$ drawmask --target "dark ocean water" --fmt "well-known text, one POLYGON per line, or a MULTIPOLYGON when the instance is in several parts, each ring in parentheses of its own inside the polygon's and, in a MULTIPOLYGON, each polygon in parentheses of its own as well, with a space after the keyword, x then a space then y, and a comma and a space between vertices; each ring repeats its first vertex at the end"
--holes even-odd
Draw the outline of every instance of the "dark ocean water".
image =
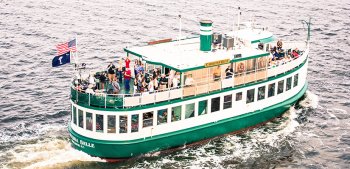
POLYGON ((349 72, 350 62, 350 1, 343 0, 335 1, 303 1, 299 0, 279 1, 212 1, 206 0, 196 1, 154 1, 79 0, 73 1, 55 0, 0 0, 0 156, 0 168, 200 168, 350 168, 350 76, 349 72), (164 155, 150 154, 145 157, 117 164, 111 164, 72 149, 68 142, 67 124, 69 120, 70 109, 69 102, 69 83, 73 74, 73 68, 69 65, 58 68, 51 68, 51 61, 55 54, 55 45, 73 38, 77 34, 80 59, 87 63, 89 68, 103 68, 117 57, 123 55, 122 48, 128 46, 141 45, 148 41, 165 38, 176 38, 178 31, 177 15, 181 14, 183 19, 183 35, 191 36, 199 33, 199 19, 210 19, 214 21, 214 31, 221 32, 231 29, 232 21, 236 14, 238 5, 243 9, 242 18, 244 22, 253 17, 257 24, 263 25, 283 40, 306 40, 306 31, 300 21, 312 16, 312 31, 308 78, 309 84, 308 92, 298 105, 294 106, 282 117, 254 130, 238 135, 230 135, 213 140, 203 145, 189 148, 164 155))

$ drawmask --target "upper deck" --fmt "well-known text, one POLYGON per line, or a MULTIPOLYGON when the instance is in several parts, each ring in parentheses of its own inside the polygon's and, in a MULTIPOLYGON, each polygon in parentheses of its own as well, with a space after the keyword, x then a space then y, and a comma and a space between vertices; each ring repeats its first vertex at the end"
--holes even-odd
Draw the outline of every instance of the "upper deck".
MULTIPOLYGON (((168 69, 168 74, 170 70, 175 70, 180 79, 177 86, 168 86, 152 91, 125 91, 123 84, 120 83, 122 90, 117 94, 107 94, 107 87, 102 90, 96 90, 95 93, 87 93, 82 89, 77 90, 77 85, 73 83, 71 90, 71 99, 80 105, 103 110, 121 110, 119 111, 130 110, 143 106, 175 100, 189 99, 210 94, 219 92, 223 90, 238 88, 247 84, 252 84, 268 80, 276 76, 285 74, 287 72, 292 71, 301 65, 306 61, 308 50, 307 43, 303 42, 283 42, 283 57, 279 60, 273 60, 273 51, 269 51, 270 47, 275 46, 276 41, 265 43, 263 49, 259 49, 258 43, 240 47, 240 49, 227 50, 219 49, 214 52, 203 52, 201 56, 214 57, 209 59, 203 59, 200 66, 200 60, 192 62, 192 58, 196 58, 188 55, 191 59, 184 59, 190 63, 177 66, 176 63, 180 63, 175 50, 171 52, 165 52, 165 46, 169 45, 176 48, 177 43, 184 44, 182 48, 185 52, 186 45, 189 49, 192 44, 188 42, 198 43, 198 38, 184 40, 183 42, 174 41, 167 44, 158 44, 158 49, 156 45, 143 47, 146 50, 138 57, 145 65, 145 74, 151 74, 152 70, 157 69, 161 71, 159 74, 166 74, 166 69, 168 69), (174 56, 176 58, 170 59, 166 58, 157 62, 155 58, 162 58, 160 54, 151 55, 157 51, 162 51, 166 57, 174 56), (292 50, 298 48, 300 56, 296 57, 290 56, 292 50), (225 69, 229 66, 233 67, 233 71, 231 76, 226 74, 225 69), (220 68, 220 73, 218 77, 213 76, 219 64, 220 68), (187 85, 186 80, 192 78, 192 83, 187 85), (175 61, 169 64, 164 64, 166 60, 175 61), (234 58, 237 53, 243 55, 238 58, 234 58), (233 58, 223 59, 233 55, 233 57, 233 58), (244 69, 239 68, 243 63, 244 69), (215 62, 217 58, 220 62, 215 62), (176 69, 172 68, 174 65, 176 69)), ((137 55, 136 51, 140 51, 142 47, 128 49, 128 54, 137 55)), ((198 53, 198 47, 196 51, 188 51, 188 54, 194 54, 198 53)), ((131 65, 132 72, 134 72, 134 65, 131 65)), ((107 81, 104 86, 109 86, 107 81)), ((166 78, 171 78, 167 74, 166 78)), ((160 77, 157 77, 158 83, 160 77)), ((97 82, 98 86, 102 85, 97 82)))

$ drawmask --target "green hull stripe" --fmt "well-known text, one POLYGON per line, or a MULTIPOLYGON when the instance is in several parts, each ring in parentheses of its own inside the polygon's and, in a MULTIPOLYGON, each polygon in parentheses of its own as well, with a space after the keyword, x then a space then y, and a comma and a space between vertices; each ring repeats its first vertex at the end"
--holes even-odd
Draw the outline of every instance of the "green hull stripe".
POLYGON ((172 147, 176 147, 217 136, 251 127, 277 117, 281 115, 290 108, 290 106, 303 96, 307 89, 307 83, 305 83, 304 87, 294 96, 286 100, 274 105, 258 111, 248 113, 234 117, 225 119, 214 123, 209 123, 191 128, 146 138, 127 141, 107 141, 88 138, 80 135, 75 132, 69 126, 68 130, 75 139, 71 139, 72 146, 93 156, 108 158, 126 158, 143 154, 149 152, 167 149, 172 147))
POLYGON ((168 101, 160 102, 156 104, 152 104, 134 107, 129 108, 119 109, 111 108, 113 109, 94 107, 91 106, 80 104, 77 105, 90 109, 102 111, 121 111, 119 112, 127 111, 131 111, 143 109, 152 108, 180 102, 188 100, 194 99, 211 95, 225 92, 230 91, 237 90, 246 87, 254 86, 257 85, 270 81, 283 77, 288 76, 293 73, 297 71, 304 66, 308 59, 304 59, 306 60, 298 67, 285 73, 272 77, 270 77, 266 80, 261 81, 253 83, 249 83, 244 85, 242 85, 232 88, 228 88, 216 91, 214 91, 208 94, 201 94, 196 96, 188 97, 181 99, 176 99, 168 101))

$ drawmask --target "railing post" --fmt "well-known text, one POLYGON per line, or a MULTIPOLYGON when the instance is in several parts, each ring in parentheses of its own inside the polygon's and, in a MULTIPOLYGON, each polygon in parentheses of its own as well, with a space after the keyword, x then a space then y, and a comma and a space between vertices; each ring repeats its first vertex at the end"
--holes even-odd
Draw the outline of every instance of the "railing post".
POLYGON ((76 90, 76 102, 78 103, 79 102, 78 95, 78 90, 76 90))
POLYGON ((122 101, 123 104, 123 110, 125 107, 125 94, 123 94, 123 98, 122 96, 123 102, 122 101))
POLYGON ((105 96, 105 109, 106 107, 106 101, 107 93, 105 96))

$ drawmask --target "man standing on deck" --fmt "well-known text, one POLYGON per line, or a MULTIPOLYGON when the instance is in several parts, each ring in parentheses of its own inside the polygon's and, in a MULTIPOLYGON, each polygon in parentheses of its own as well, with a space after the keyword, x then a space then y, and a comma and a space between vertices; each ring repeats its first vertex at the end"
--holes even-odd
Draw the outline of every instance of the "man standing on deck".
POLYGON ((125 90, 128 91, 130 90, 130 85, 131 73, 130 68, 126 68, 126 71, 124 73, 124 78, 125 90))

